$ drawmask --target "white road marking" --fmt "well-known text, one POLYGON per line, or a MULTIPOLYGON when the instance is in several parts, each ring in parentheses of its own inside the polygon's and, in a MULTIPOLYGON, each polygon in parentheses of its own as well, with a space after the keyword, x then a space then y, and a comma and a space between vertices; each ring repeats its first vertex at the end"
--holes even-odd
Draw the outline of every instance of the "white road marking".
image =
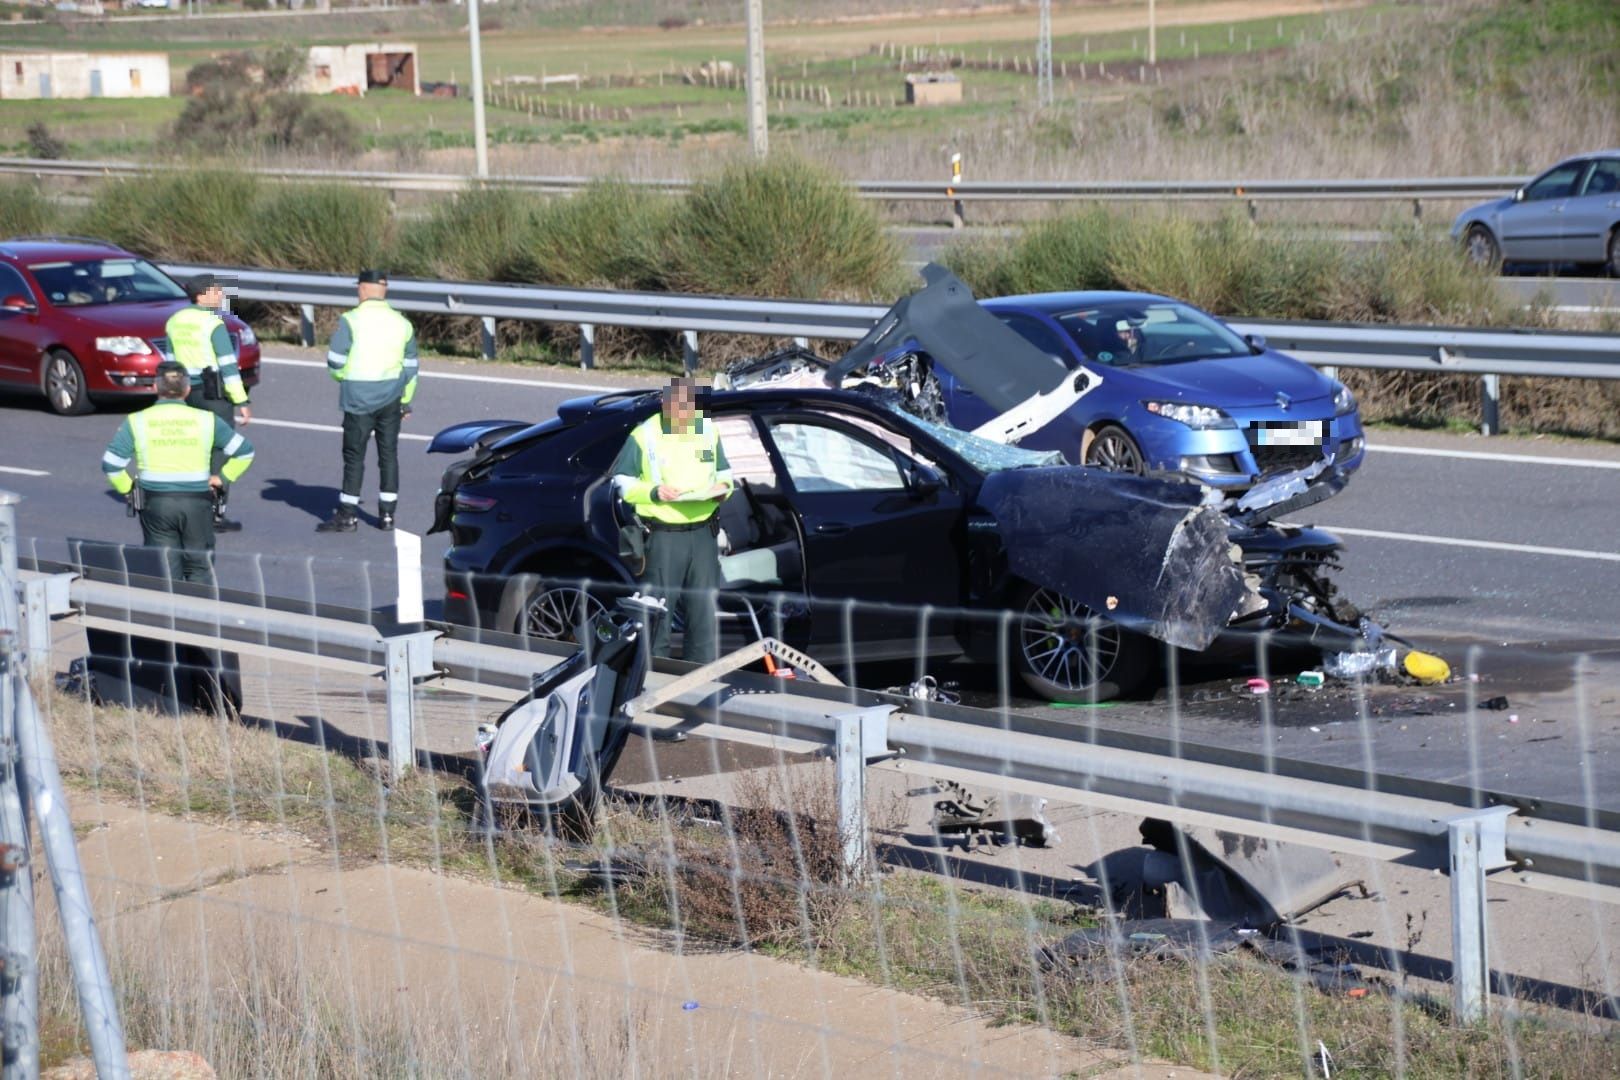
POLYGON ((1620 553, 1469 539, 1432 536, 1334 526, 1330 524, 1322 524, 1316 527, 1345 536, 1393 540, 1435 545, 1479 549, 1524 554, 1545 555, 1620 563, 1620 553))
POLYGON ((11 474, 34 477, 43 477, 51 475, 46 471, 20 467, 6 466, 0 466, 0 473, 4 473, 11 474))
POLYGON ((1381 444, 1369 444, 1368 449, 1375 452, 1513 463, 1620 470, 1620 461, 1491 452, 1484 451, 1451 450, 1440 448, 1397 446, 1381 444))
MULTIPOLYGON (((521 386, 551 389, 576 390, 588 392, 604 392, 625 388, 607 384, 593 384, 477 374, 433 371, 423 368, 418 375, 422 378, 521 386)), ((287 366, 327 369, 326 361, 314 361, 282 357, 262 357, 262 363, 287 366)))
MULTIPOLYGON (((255 415, 249 424, 244 426, 251 428, 265 426, 342 434, 341 426, 282 420, 268 419, 255 415)), ((401 432, 398 437, 403 440, 427 442, 431 441, 432 436, 421 434, 401 432)))

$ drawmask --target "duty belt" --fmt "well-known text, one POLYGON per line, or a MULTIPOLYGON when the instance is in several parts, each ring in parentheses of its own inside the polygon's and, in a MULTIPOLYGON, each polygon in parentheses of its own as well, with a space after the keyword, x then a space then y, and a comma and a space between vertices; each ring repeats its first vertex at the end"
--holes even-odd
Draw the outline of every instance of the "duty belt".
POLYGON ((684 524, 674 524, 643 518, 643 522, 651 529, 655 531, 684 532, 707 528, 711 526, 712 518, 684 524))

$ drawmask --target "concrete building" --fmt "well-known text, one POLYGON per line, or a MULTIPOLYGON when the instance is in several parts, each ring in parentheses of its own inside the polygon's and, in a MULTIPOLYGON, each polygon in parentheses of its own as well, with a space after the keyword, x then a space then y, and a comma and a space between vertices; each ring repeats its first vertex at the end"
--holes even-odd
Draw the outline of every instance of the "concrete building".
POLYGON ((74 99, 108 97, 167 97, 171 92, 168 55, 159 53, 116 53, 28 52, 0 51, 0 99, 74 99))
POLYGON ((340 46, 311 46, 305 73, 295 88, 303 92, 320 94, 335 93, 362 96, 371 88, 391 88, 405 90, 415 95, 421 93, 415 44, 393 43, 369 43, 340 46))
POLYGON ((961 103, 962 99, 962 84, 954 74, 945 73, 908 74, 905 79, 906 89, 906 103, 915 106, 929 106, 961 103))

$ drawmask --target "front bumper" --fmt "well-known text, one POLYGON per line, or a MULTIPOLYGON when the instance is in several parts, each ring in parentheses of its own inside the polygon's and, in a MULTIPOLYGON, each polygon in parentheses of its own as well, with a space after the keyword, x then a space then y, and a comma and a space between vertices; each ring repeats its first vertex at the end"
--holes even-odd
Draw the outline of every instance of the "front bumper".
POLYGON ((1272 476, 1305 468, 1319 460, 1329 459, 1347 474, 1360 467, 1365 454, 1365 440, 1357 411, 1338 417, 1311 415, 1290 416, 1271 410, 1247 415, 1234 411, 1235 428, 1199 430, 1147 414, 1130 428, 1139 440, 1150 471, 1182 474, 1211 487, 1229 490, 1246 488, 1272 476), (1263 444, 1269 433, 1278 432, 1285 438, 1294 438, 1296 433, 1283 429, 1262 427, 1266 423, 1321 424, 1320 442, 1309 447, 1287 443, 1263 444))

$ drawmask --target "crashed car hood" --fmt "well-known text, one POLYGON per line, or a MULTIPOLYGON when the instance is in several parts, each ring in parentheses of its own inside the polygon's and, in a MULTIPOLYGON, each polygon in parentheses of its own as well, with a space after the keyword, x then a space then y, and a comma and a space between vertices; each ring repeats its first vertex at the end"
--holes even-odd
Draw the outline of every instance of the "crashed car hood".
POLYGON ((1229 519, 1219 509, 1201 504, 1198 489, 1186 484, 1069 466, 1005 470, 988 475, 979 491, 978 506, 995 520, 1011 573, 1035 585, 1050 588, 1129 629, 1186 649, 1203 650, 1227 625, 1247 590, 1240 567, 1233 559, 1229 519))
POLYGON ((1062 363, 1036 348, 977 303, 968 287, 946 268, 930 263, 920 271, 927 284, 919 291, 897 301, 859 342, 825 374, 827 386, 841 387, 846 376, 865 367, 897 348, 906 347, 926 354, 998 413, 1007 411, 1034 396, 1052 390, 1069 371, 1062 363))

